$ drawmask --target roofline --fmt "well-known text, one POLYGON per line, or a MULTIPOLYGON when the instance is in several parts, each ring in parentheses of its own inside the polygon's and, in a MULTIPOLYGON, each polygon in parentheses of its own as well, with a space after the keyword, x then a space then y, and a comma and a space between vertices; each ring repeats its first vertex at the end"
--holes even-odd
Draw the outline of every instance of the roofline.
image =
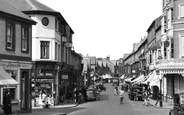
POLYGON ((32 10, 34 11, 22 11, 23 13, 28 14, 43 14, 50 15, 54 15, 62 21, 64 21, 70 28, 72 32, 73 35, 74 33, 74 32, 70 26, 61 14, 60 12, 56 12, 52 11, 54 12, 50 11, 36 10, 32 10))
POLYGON ((30 20, 22 17, 18 16, 8 13, 0 11, 0 15, 5 17, 12 18, 12 16, 16 18, 13 19, 18 20, 20 20, 27 23, 31 23, 32 25, 36 25, 37 22, 36 22, 30 18, 30 20))

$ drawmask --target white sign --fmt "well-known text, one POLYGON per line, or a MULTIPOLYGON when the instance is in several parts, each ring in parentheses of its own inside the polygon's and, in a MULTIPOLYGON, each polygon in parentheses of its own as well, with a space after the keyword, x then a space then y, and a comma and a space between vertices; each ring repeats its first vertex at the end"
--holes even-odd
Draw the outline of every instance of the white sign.
POLYGON ((62 79, 68 79, 68 75, 62 75, 62 79))

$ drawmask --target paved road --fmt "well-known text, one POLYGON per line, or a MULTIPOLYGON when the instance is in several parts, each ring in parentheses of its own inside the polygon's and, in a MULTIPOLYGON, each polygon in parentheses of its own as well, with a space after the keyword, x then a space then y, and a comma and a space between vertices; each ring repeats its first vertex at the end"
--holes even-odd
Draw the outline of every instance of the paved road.
POLYGON ((128 99, 128 95, 129 94, 125 93, 125 100, 124 104, 120 105, 119 101, 119 97, 117 95, 113 95, 113 88, 112 84, 108 83, 110 84, 105 84, 107 88, 107 90, 106 92, 102 92, 101 96, 101 100, 99 101, 95 101, 82 104, 81 104, 75 108, 77 109, 78 107, 78 110, 68 112, 68 115, 168 115, 169 111, 169 109, 163 109, 157 108, 150 106, 151 107, 143 106, 141 101, 132 101, 128 99))

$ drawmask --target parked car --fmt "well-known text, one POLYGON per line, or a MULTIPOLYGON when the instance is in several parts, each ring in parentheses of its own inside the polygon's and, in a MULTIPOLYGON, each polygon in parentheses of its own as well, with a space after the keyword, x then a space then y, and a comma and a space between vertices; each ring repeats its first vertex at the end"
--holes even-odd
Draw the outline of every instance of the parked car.
POLYGON ((141 86, 135 85, 131 87, 129 92, 128 95, 130 100, 143 100, 143 88, 141 86))
POLYGON ((87 101, 94 100, 95 101, 96 100, 100 100, 100 91, 98 91, 94 88, 88 88, 86 91, 87 100, 86 98, 87 101))
POLYGON ((102 91, 106 91, 106 86, 105 88, 104 84, 98 84, 97 87, 98 88, 102 91))
POLYGON ((177 92, 179 93, 175 93, 174 96, 174 105, 172 109, 170 110, 169 115, 184 115, 184 92, 177 92))

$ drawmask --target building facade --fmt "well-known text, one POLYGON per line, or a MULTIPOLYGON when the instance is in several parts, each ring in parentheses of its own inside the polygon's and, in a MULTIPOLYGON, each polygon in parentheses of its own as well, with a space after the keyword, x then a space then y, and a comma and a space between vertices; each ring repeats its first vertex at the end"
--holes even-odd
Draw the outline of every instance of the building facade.
POLYGON ((33 106, 37 106, 38 104, 37 102, 40 91, 44 91, 45 92, 52 97, 52 105, 56 105, 60 103, 65 102, 66 96, 70 92, 70 97, 66 100, 70 100, 70 102, 73 102, 74 95, 72 95, 72 92, 77 85, 80 75, 81 67, 81 63, 82 57, 74 51, 72 43, 72 36, 74 33, 72 29, 61 14, 61 13, 56 11, 41 3, 35 0, 8 0, 7 2, 15 7, 24 13, 37 22, 32 28, 32 42, 33 40, 32 49, 32 60, 34 64, 32 68, 32 92, 34 99, 37 98, 33 106))
POLYGON ((32 24, 33 26, 37 23, 20 11, 8 4, 4 1, 0 0, 1 13, 0 14, 0 37, 1 35, 0 44, 1 42, 0 49, 0 72, 2 79, 1 77, 0 92, 0 104, 2 105, 3 96, 6 89, 10 90, 13 105, 14 105, 18 106, 17 110, 27 111, 31 111, 31 69, 33 65, 31 57, 32 55, 32 24))

